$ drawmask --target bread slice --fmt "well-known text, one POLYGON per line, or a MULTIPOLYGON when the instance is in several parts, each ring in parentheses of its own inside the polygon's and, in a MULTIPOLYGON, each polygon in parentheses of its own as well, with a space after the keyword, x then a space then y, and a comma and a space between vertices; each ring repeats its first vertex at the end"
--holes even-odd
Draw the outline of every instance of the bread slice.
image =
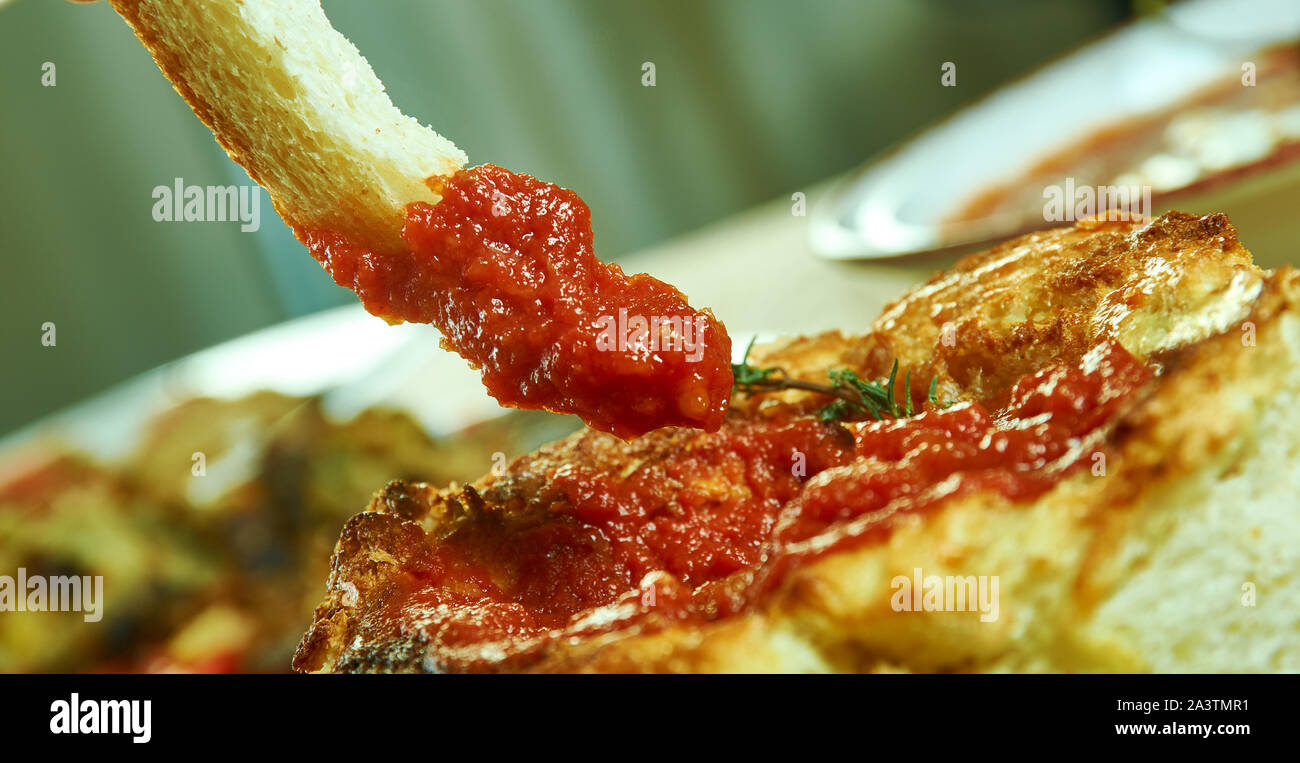
POLYGON ((399 245, 404 206, 413 201, 436 202, 439 197, 424 180, 452 174, 467 162, 466 155, 451 142, 394 107, 383 86, 359 51, 329 23, 317 0, 110 0, 112 6, 130 25, 163 72, 228 154, 268 191, 279 214, 295 229, 330 229, 357 244, 380 249, 399 245))
MULTIPOLYGON (((777 363, 808 379, 843 366, 877 379, 893 357, 937 375, 946 400, 995 397, 1019 374, 1073 358, 1100 336, 1118 339, 1132 354, 1163 366, 1163 374, 1108 433, 1106 462, 1080 470, 1037 499, 1018 503, 991 491, 953 499, 907 518, 880 543, 833 553, 794 571, 759 604, 741 615, 700 623, 651 623, 586 637, 554 639, 529 662, 501 668, 564 672, 1055 671, 1300 671, 1300 509, 1300 273, 1287 269, 1269 274, 1255 269, 1225 217, 1170 214, 1147 224, 1093 222, 1027 236, 966 259, 900 298, 861 336, 824 335, 792 340, 754 351, 760 364, 777 363), (985 622, 978 612, 898 612, 891 606, 894 580, 919 568, 928 576, 985 576, 999 580, 999 617, 985 622)), ((713 435, 661 430, 628 445, 588 430, 513 463, 504 475, 489 476, 465 488, 392 483, 346 525, 335 551, 328 592, 294 662, 307 671, 435 671, 444 669, 432 647, 445 612, 424 611, 407 599, 421 558, 452 532, 556 509, 538 504, 549 468, 569 463, 625 475, 706 447, 713 435)), ((733 427, 763 417, 775 405, 798 405, 801 392, 734 402, 733 427)), ((679 489, 720 494, 748 489, 734 470, 720 470, 679 489)), ((613 605, 581 616, 612 615, 613 605)))

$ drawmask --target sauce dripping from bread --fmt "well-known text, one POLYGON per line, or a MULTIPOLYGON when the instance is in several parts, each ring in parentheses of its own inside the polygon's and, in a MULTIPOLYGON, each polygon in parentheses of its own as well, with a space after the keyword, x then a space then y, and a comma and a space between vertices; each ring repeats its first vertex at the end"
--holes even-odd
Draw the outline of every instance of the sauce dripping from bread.
POLYGON ((407 206, 402 236, 406 249, 379 253, 326 230, 299 230, 300 236, 336 282, 357 292, 367 310, 392 322, 433 323, 444 335, 443 344, 481 369, 486 388, 501 405, 577 414, 591 426, 627 439, 662 426, 688 426, 716 432, 728 406, 732 384, 730 339, 711 311, 693 309, 679 290, 646 274, 627 275, 617 266, 595 258, 589 209, 576 193, 522 174, 486 164, 439 179, 442 200, 433 205, 418 201, 407 206))

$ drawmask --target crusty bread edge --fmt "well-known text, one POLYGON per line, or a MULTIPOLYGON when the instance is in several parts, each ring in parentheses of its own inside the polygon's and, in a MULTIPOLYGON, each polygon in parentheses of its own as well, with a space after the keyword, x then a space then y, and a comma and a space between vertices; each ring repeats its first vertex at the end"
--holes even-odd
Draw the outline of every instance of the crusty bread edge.
POLYGON ((398 244, 403 209, 409 202, 439 200, 425 179, 452 174, 466 163, 466 156, 455 145, 394 107, 366 60, 327 20, 317 0, 109 0, 113 8, 126 20, 167 78, 234 161, 269 192, 277 212, 295 229, 329 229, 357 243, 378 248, 398 244))

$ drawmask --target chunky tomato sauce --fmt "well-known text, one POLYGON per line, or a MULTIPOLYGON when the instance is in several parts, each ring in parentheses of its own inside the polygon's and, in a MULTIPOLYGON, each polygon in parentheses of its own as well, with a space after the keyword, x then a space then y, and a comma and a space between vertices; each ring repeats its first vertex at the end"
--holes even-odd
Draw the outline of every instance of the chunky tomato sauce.
POLYGON ((602 631, 651 611, 675 617, 696 617, 691 592, 760 563, 765 543, 782 506, 799 494, 806 478, 792 471, 792 449, 805 454, 809 474, 849 461, 853 456, 853 438, 840 427, 804 418, 729 425, 714 435, 693 437, 671 460, 652 460, 630 473, 610 473, 583 463, 555 462, 540 469, 543 486, 534 500, 541 513, 503 521, 472 521, 432 547, 409 569, 413 589, 391 600, 402 608, 387 614, 393 621, 422 627, 440 669, 483 669, 498 657, 519 656, 564 633, 572 635, 602 631))
POLYGON ((1075 467, 1094 464, 1093 455, 1104 451, 1104 431, 1137 389, 1150 380, 1153 371, 1113 341, 1105 341, 1084 357, 1079 366, 1056 366, 1019 379, 1003 403, 963 403, 941 410, 932 408, 910 419, 855 424, 858 457, 850 467, 824 472, 811 481, 799 499, 786 508, 775 531, 768 563, 757 575, 749 594, 769 589, 791 568, 835 548, 885 538, 900 516, 923 510, 944 499, 990 489, 1014 501, 1030 500, 1043 494, 1075 467))
POLYGON ((409 205, 402 234, 407 250, 381 253, 355 246, 329 231, 300 231, 300 235, 336 282, 357 292, 367 310, 392 322, 433 323, 444 335, 444 345, 480 368, 488 391, 503 405, 577 414, 592 427, 628 438, 662 426, 679 425, 714 431, 721 425, 731 390, 731 346, 724 327, 708 310, 694 310, 678 290, 646 274, 626 276, 619 266, 595 258, 589 209, 574 192, 488 164, 459 172, 444 182, 439 203, 409 205))
POLYGON ((945 409, 931 406, 909 419, 829 425, 799 412, 733 420, 716 435, 696 435, 658 458, 650 457, 615 474, 578 458, 524 466, 545 484, 533 501, 542 510, 498 522, 474 521, 428 548, 405 595, 390 600, 401 608, 386 615, 406 627, 418 628, 429 645, 432 668, 464 670, 518 667, 543 654, 549 642, 638 625, 651 630, 681 620, 705 621, 740 613, 760 603, 794 569, 826 553, 886 538, 899 517, 923 511, 949 496, 989 489, 1017 502, 1041 495, 1073 470, 1094 463, 1110 423, 1153 372, 1115 342, 1097 346, 1076 366, 1057 366, 1021 379, 1003 400, 961 403, 945 409))

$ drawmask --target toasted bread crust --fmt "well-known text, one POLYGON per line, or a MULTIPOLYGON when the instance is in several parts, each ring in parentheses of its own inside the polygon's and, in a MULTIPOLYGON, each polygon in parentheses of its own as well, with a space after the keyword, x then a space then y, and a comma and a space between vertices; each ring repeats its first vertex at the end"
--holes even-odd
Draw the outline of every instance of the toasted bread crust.
POLYGON ((1056 362, 1074 362, 1101 337, 1113 337, 1139 357, 1149 357, 1221 331, 1243 315, 1263 280, 1224 214, 1196 216, 1174 212, 1148 222, 1086 220, 1074 225, 1027 235, 965 258, 887 305, 866 335, 846 339, 804 338, 783 346, 754 349, 757 365, 771 365, 776 355, 797 377, 819 379, 828 367, 850 367, 867 379, 887 375, 893 361, 914 370, 915 393, 937 375, 941 399, 981 399, 996 396, 1021 376, 1056 362))
MULTIPOLYGON (((1300 669, 1300 632, 1283 614, 1261 625, 1235 599, 1245 576, 1273 597, 1286 597, 1294 565, 1261 570, 1250 537, 1265 523, 1300 514, 1287 480, 1300 481, 1289 455, 1300 449, 1298 426, 1265 427, 1261 422, 1284 422, 1300 384, 1300 276, 1290 270, 1267 276, 1252 266, 1225 217, 1170 214, 1150 223, 1093 223, 1027 236, 962 262, 891 304, 866 336, 846 338, 834 333, 755 350, 760 364, 778 363, 809 378, 843 365, 877 376, 890 354, 938 373, 949 400, 994 395, 1016 374, 1076 356, 1098 336, 1117 337, 1131 352, 1165 366, 1165 376, 1111 431, 1111 461, 1076 474, 1036 501, 1016 504, 993 492, 953 500, 898 527, 884 543, 829 555, 792 573, 761 605, 742 615, 694 626, 653 622, 589 638, 551 642, 528 670, 570 672, 928 671, 999 670, 1091 671, 1300 669), (919 568, 928 574, 996 576, 1001 582, 1001 615, 986 623, 975 612, 896 612, 890 606, 891 580, 919 568), (1237 542, 1212 573, 1199 571, 1196 549, 1237 542), (1187 578, 1227 590, 1210 608, 1197 603, 1187 578), (1207 530, 1226 512, 1244 535, 1229 542, 1207 530), (1250 482, 1252 494, 1238 506, 1224 506, 1235 479, 1250 482), (1162 553, 1168 556, 1153 574, 1145 565, 1162 553)), ((620 470, 691 447, 703 435, 661 431, 624 445, 587 430, 512 464, 507 474, 464 487, 391 484, 346 525, 335 552, 328 593, 294 660, 300 671, 435 671, 420 623, 395 625, 385 613, 401 605, 403 566, 460 524, 495 513, 545 509, 529 503, 542 473, 531 464, 574 462, 620 470)), ((773 402, 736 400, 740 415, 750 415, 773 402)), ((783 393, 786 404, 799 405, 799 393, 783 393)))
POLYGON ((163 72, 228 154, 268 191, 279 214, 295 229, 329 229, 358 244, 381 250, 399 245, 403 207, 413 201, 437 202, 438 196, 425 179, 454 173, 467 159, 454 144, 395 109, 367 62, 345 38, 330 26, 317 0, 110 0, 112 7, 126 20, 163 72))

